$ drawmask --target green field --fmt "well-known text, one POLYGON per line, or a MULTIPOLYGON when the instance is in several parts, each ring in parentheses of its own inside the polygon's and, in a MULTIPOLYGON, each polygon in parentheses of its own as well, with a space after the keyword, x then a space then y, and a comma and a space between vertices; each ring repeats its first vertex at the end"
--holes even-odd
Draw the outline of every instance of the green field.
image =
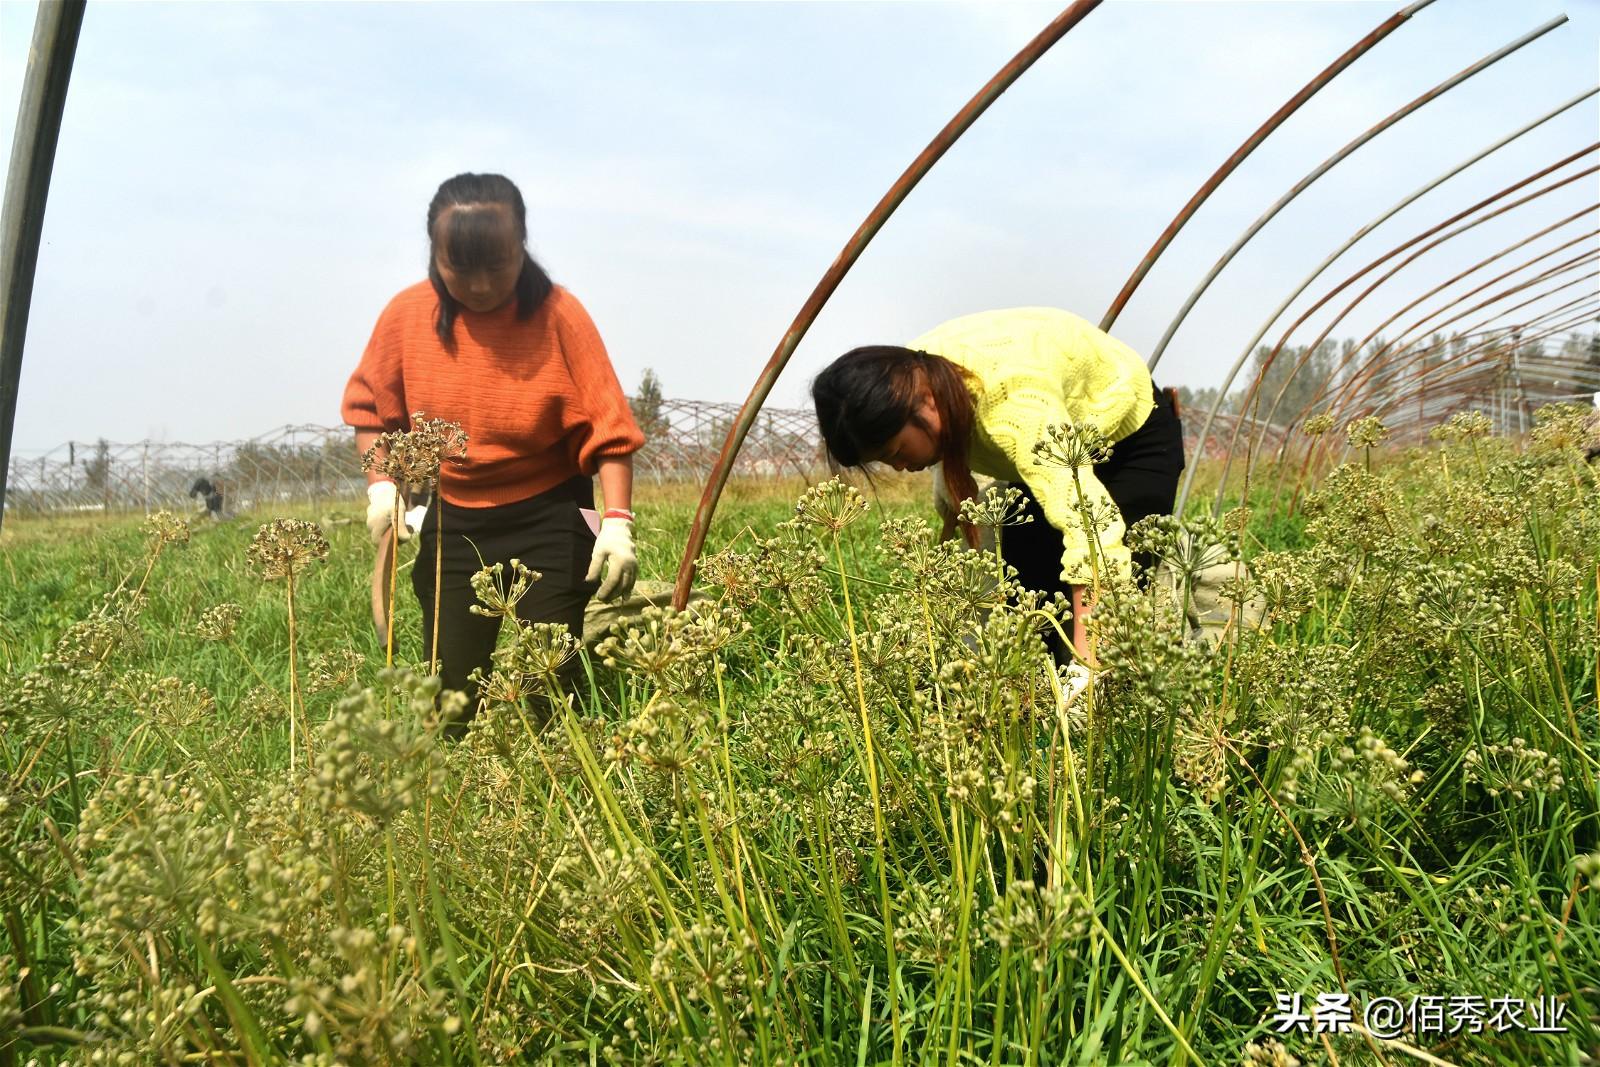
MULTIPOLYGON (((731 487, 710 540, 700 610, 647 617, 585 659, 580 684, 542 724, 519 695, 545 692, 565 649, 545 630, 505 631, 494 698, 463 741, 442 739, 425 669, 387 671, 366 596, 372 553, 356 502, 230 521, 7 520, 0 542, 0 662, 5 672, 0 760, 0 1064, 555 1063, 681 1064, 1584 1064, 1600 1045, 1600 712, 1600 485, 1561 422, 1547 418, 1532 438, 1514 443, 1461 432, 1431 448, 1355 458, 1294 504, 1259 473, 1250 506, 1152 535, 1182 587, 1200 565, 1238 554, 1251 570, 1220 591, 1266 615, 1195 641, 1169 597, 1106 584, 1094 628, 1103 673, 1076 696, 1043 649, 1056 607, 996 592, 994 556, 934 543, 923 481, 891 480, 869 490, 865 515, 847 491, 783 485, 731 487), (261 577, 249 550, 262 525, 285 516, 319 523, 328 558, 303 562, 290 583, 261 577)), ((689 488, 638 490, 642 577, 671 580, 697 497, 689 488)), ((417 668, 422 621, 402 577, 396 663, 417 668)))

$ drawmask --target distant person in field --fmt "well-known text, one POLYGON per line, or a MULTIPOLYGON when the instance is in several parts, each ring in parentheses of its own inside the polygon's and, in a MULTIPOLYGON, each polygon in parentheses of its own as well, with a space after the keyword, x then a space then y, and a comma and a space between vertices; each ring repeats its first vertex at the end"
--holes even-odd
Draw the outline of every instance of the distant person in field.
MULTIPOLYGON (((1122 540, 1127 526, 1144 517, 1172 513, 1184 460, 1182 431, 1172 394, 1156 389, 1142 358, 1130 348, 1069 312, 1048 308, 1021 308, 977 313, 947 322, 904 346, 879 345, 856 348, 835 360, 813 381, 812 394, 824 441, 832 460, 847 468, 880 462, 901 470, 921 470, 939 462, 948 499, 955 504, 976 496, 975 473, 1010 482, 1022 491, 1031 522, 1004 530, 1001 553, 1027 589, 1068 594, 1073 605, 1073 649, 1081 659, 1089 655, 1082 619, 1092 605, 1085 589, 1092 549, 1081 518, 1071 469, 1036 464, 1032 449, 1052 424, 1093 425, 1114 443, 1109 459, 1079 472, 1090 505, 1108 511, 1110 521, 1099 537, 1104 565, 1129 576, 1134 562, 1122 540)), ((977 534, 969 526, 963 531, 973 545, 977 534)))
MULTIPOLYGON (((633 454, 644 442, 593 321, 575 295, 555 284, 527 250, 526 211, 518 187, 501 175, 467 173, 443 182, 429 206, 426 221, 430 247, 428 278, 401 291, 385 308, 343 396, 342 412, 363 454, 382 432, 409 429, 411 412, 459 423, 469 436, 465 461, 445 465, 437 492, 423 519, 412 583, 423 610, 423 658, 432 658, 436 534, 443 511, 441 616, 438 654, 444 688, 467 692, 473 708, 478 694, 468 690, 471 671, 489 672, 500 620, 469 611, 476 601, 468 579, 483 566, 516 560, 542 575, 518 604, 518 616, 529 622, 561 622, 581 641, 585 606, 594 595, 609 600, 629 593, 637 571, 631 506, 633 454), (606 510, 596 517, 593 476, 598 477, 606 510)), ((367 524, 375 542, 388 536, 398 488, 378 473, 370 473, 367 524)))
POLYGON ((223 518, 224 498, 220 479, 214 481, 201 476, 196 479, 189 492, 189 497, 202 499, 208 516, 213 522, 219 521, 223 518))

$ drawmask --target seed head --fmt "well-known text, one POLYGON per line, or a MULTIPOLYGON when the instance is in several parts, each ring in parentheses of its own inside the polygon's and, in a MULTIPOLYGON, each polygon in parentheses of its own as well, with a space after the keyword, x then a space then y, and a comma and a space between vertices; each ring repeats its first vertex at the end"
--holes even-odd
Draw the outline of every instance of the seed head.
POLYGON ((519 559, 511 559, 510 564, 512 575, 509 585, 505 580, 505 565, 499 562, 481 569, 470 577, 469 582, 480 604, 471 605, 469 609, 473 614, 516 620, 516 604, 527 592, 532 583, 542 579, 543 575, 524 566, 519 559))
POLYGON ((1026 513, 1023 492, 1011 484, 1003 486, 995 485, 986 489, 981 498, 964 500, 960 505, 959 512, 960 519, 974 526, 994 528, 1027 524, 1033 522, 1033 516, 1026 513))
POLYGON ((154 549, 167 544, 184 544, 190 540, 190 528, 184 519, 164 509, 150 514, 145 520, 143 528, 154 549))
POLYGON ((1333 416, 1329 413, 1324 412, 1309 417, 1301 427, 1301 431, 1304 435, 1315 438, 1323 435, 1333 428, 1334 422, 1333 416))
POLYGON ((1099 464, 1110 458, 1113 441, 1098 428, 1089 424, 1056 423, 1047 428, 1043 439, 1035 443, 1032 450, 1035 462, 1042 466, 1076 468, 1099 464))
POLYGON ((382 433, 363 456, 362 471, 375 470, 399 483, 425 484, 437 481, 443 463, 447 461, 458 462, 465 458, 467 447, 467 435, 459 424, 440 419, 427 418, 421 411, 411 414, 411 430, 382 433))
POLYGON ((223 603, 206 610, 196 624, 195 634, 203 640, 221 642, 229 640, 233 635, 243 614, 243 607, 234 603, 223 603))
POLYGON ((1482 412, 1473 410, 1454 413, 1447 421, 1430 431, 1430 436, 1442 441, 1468 440, 1486 436, 1492 431, 1492 424, 1488 416, 1482 412))
POLYGON ((1367 416, 1350 421, 1346 427, 1346 434, 1350 445, 1357 448, 1377 446, 1387 439, 1389 432, 1386 426, 1375 416, 1367 416))
POLYGON ((795 506, 795 519, 804 525, 821 529, 835 534, 866 514, 870 507, 859 491, 835 478, 806 490, 795 506))
POLYGON ((272 580, 291 577, 312 562, 328 559, 329 545, 320 527, 316 523, 292 519, 274 519, 260 527, 247 550, 247 559, 258 568, 263 579, 272 580))

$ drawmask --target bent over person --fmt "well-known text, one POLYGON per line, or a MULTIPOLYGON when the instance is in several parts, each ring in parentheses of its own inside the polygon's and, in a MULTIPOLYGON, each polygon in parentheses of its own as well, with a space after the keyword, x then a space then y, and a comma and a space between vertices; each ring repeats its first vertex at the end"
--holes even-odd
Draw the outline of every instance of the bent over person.
MULTIPOLYGON (((398 293, 384 309, 343 395, 342 418, 356 430, 356 447, 365 454, 382 433, 409 429, 412 412, 462 425, 468 442, 464 461, 443 466, 435 495, 423 519, 412 584, 422 608, 424 658, 432 660, 436 541, 443 512, 438 659, 443 687, 467 692, 473 670, 489 671, 501 620, 474 613, 470 577, 482 567, 517 559, 542 576, 516 605, 519 619, 563 624, 580 640, 585 607, 592 596, 610 599, 630 592, 636 572, 632 504, 632 455, 644 442, 595 325, 576 296, 555 284, 528 252, 524 201, 515 185, 500 174, 462 174, 443 182, 428 209, 429 278, 398 293), (597 473, 606 508, 596 524, 593 481, 597 473)), ((367 523, 375 542, 389 536, 398 489, 383 475, 369 472, 367 523)), ((409 540, 408 524, 395 532, 409 540)))
POLYGON ((900 470, 922 470, 939 461, 949 497, 956 505, 976 495, 974 472, 1016 484, 1032 522, 1006 530, 1001 552, 1025 587, 1046 593, 1061 592, 1072 598, 1075 651, 1086 658, 1087 640, 1081 620, 1090 607, 1083 579, 1090 572, 1091 546, 1080 512, 1079 484, 1089 512, 1103 517, 1098 551, 1105 566, 1127 577, 1134 562, 1122 539, 1127 526, 1149 515, 1171 514, 1184 464, 1182 430, 1171 395, 1155 389, 1145 363, 1132 349, 1068 311, 1050 308, 1019 308, 971 314, 945 323, 904 346, 865 346, 839 357, 814 379, 812 394, 826 448, 836 462, 849 468, 879 461, 900 470), (1033 450, 1052 425, 1092 426, 1113 443, 1108 459, 1077 470, 1035 462, 1033 450))

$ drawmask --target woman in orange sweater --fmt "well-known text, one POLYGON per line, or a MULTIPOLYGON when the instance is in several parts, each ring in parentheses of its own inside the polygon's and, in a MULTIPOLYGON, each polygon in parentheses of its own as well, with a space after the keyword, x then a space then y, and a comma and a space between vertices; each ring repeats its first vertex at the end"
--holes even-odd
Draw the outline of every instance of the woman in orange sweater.
MULTIPOLYGON (((517 559, 542 575, 518 604, 518 617, 530 622, 562 622, 579 638, 588 599, 626 596, 637 574, 631 506, 632 455, 644 442, 593 321, 574 295, 554 283, 526 249, 526 211, 518 187, 501 175, 468 173, 444 181, 428 207, 429 277, 397 294, 383 311, 342 399, 343 418, 356 432, 356 447, 364 454, 381 433, 409 429, 412 412, 461 424, 468 438, 465 460, 444 465, 433 503, 422 520, 413 585, 424 615, 423 658, 432 659, 436 534, 444 514, 438 655, 444 688, 467 691, 472 670, 489 671, 500 620, 470 612, 475 600, 469 579, 481 566, 517 559), (595 525, 593 482, 598 474, 606 510, 595 525)), ((375 542, 389 535, 398 489, 381 474, 369 473, 367 523, 375 542)), ((412 531, 404 522, 398 536, 408 540, 412 531)))

